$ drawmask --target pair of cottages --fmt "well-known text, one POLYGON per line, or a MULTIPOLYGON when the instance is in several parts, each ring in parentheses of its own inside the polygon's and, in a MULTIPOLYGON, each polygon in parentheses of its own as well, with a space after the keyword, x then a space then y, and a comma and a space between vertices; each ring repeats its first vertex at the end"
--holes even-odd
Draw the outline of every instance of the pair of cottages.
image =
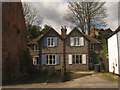
POLYGON ((108 38, 108 45, 109 59, 109 72, 114 73, 120 75, 120 25, 108 38))
POLYGON ((67 31, 66 27, 65 27, 61 29, 61 35, 59 34, 52 28, 45 34, 41 34, 40 36, 33 40, 29 43, 28 44, 30 53, 33 59, 31 62, 31 70, 36 71, 41 69, 41 67, 45 67, 45 68, 49 67, 53 67, 55 69, 60 69, 64 66, 67 71, 71 71, 78 70, 82 71, 93 70, 94 66, 94 64, 96 64, 98 63, 97 58, 97 56, 100 50, 100 42, 97 40, 85 34, 84 34, 79 30, 75 27, 67 36, 67 31))

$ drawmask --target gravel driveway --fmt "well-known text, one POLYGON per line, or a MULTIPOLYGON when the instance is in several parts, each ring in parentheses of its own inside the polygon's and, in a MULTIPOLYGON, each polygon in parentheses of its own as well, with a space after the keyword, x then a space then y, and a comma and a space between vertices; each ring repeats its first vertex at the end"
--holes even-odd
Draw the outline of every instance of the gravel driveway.
POLYGON ((92 72, 78 72, 78 74, 77 72, 75 76, 75 74, 71 74, 71 75, 73 78, 73 79, 69 81, 63 82, 49 83, 49 80, 48 83, 43 82, 39 83, 31 83, 25 84, 13 85, 3 86, 3 88, 118 88, 118 83, 112 82, 102 79, 97 76, 92 72), (73 77, 76 76, 78 77, 73 77))

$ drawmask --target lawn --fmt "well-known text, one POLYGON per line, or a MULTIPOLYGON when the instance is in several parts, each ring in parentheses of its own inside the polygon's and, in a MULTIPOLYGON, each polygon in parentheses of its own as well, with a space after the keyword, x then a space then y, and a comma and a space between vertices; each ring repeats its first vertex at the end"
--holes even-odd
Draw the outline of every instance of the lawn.
POLYGON ((97 73, 96 75, 103 79, 105 79, 112 82, 118 82, 118 76, 116 75, 114 75, 110 73, 97 73))

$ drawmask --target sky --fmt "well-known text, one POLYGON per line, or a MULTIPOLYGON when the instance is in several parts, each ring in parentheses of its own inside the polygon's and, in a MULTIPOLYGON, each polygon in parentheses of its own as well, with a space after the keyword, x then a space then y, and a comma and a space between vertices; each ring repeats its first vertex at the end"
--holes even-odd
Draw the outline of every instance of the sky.
MULTIPOLYGON (((31 5, 37 9, 38 9, 38 10, 40 14, 40 16, 44 17, 42 19, 41 27, 42 25, 42 27, 46 24, 51 25, 56 31, 60 33, 61 31, 61 26, 65 26, 66 25, 68 30, 68 34, 72 29, 72 28, 76 27, 75 26, 71 24, 64 20, 64 18, 63 18, 67 12, 68 8, 68 2, 57 2, 53 1, 55 2, 31 2, 31 5)), ((107 19, 106 17, 107 27, 105 28, 111 28, 114 32, 115 28, 116 30, 118 26, 118 2, 106 2, 105 7, 106 5, 107 11, 107 19)))

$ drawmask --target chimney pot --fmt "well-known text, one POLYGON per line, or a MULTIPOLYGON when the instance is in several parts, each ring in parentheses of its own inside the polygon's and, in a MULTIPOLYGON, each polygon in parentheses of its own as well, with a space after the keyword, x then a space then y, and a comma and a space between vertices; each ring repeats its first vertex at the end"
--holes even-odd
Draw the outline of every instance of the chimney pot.
POLYGON ((61 36, 64 37, 67 35, 67 33, 66 35, 67 29, 65 25, 63 29, 63 27, 62 25, 61 32, 61 36))

